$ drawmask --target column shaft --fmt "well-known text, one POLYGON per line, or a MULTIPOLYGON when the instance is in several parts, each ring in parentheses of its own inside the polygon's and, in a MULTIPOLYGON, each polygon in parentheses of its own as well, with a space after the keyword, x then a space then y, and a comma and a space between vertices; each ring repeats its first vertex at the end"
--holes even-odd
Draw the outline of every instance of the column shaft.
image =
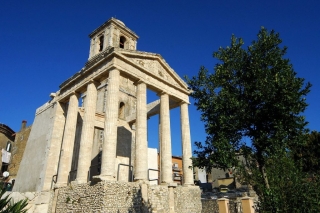
POLYGON ((136 121, 136 161, 135 176, 135 180, 147 180, 148 178, 148 156, 147 151, 148 153, 147 134, 147 107, 146 84, 143 82, 138 82, 137 89, 137 99, 136 116, 137 114, 136 121))
POLYGON ((116 69, 109 71, 109 77, 107 90, 106 101, 105 121, 104 126, 104 140, 102 154, 102 158, 101 173, 100 178, 107 180, 116 180, 115 169, 117 141, 117 128, 119 105, 119 91, 120 71, 116 69))
POLYGON ((97 91, 95 83, 93 81, 88 83, 87 89, 87 93, 85 99, 85 110, 82 129, 80 145, 78 165, 77 174, 77 178, 76 178, 78 183, 84 183, 88 181, 88 172, 90 168, 91 162, 91 157, 93 140, 94 132, 94 127, 96 107, 97 97, 97 91))
POLYGON ((162 93, 160 97, 160 116, 161 140, 161 152, 160 150, 161 156, 161 182, 164 183, 171 183, 173 182, 172 177, 172 160, 171 141, 170 120, 169 102, 169 98, 168 94, 164 93, 162 93))
POLYGON ((192 185, 194 184, 193 175, 193 169, 189 168, 192 164, 192 159, 191 161, 192 153, 191 145, 190 132, 189 118, 188 109, 188 104, 183 102, 180 107, 181 119, 181 131, 182 145, 183 167, 184 185, 192 185))
POLYGON ((62 147, 60 157, 58 175, 57 186, 66 186, 68 182, 68 178, 71 167, 71 165, 74 143, 76 129, 78 110, 78 98, 76 94, 75 93, 70 96, 67 115, 64 133, 63 138, 62 147))

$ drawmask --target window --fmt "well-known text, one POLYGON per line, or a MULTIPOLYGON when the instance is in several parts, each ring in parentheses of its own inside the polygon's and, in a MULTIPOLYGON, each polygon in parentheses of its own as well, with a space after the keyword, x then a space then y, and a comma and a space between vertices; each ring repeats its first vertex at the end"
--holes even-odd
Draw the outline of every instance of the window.
POLYGON ((11 143, 12 142, 8 141, 6 146, 6 150, 7 152, 11 152, 11 143))
POLYGON ((104 41, 104 36, 100 36, 99 39, 99 51, 100 53, 103 49, 104 41))
POLYGON ((119 47, 123 49, 124 49, 125 44, 126 40, 127 39, 123 36, 120 37, 120 42, 119 47))
POLYGON ((118 117, 122 119, 124 119, 125 115, 124 117, 125 113, 125 105, 122 101, 119 106, 119 113, 118 117))

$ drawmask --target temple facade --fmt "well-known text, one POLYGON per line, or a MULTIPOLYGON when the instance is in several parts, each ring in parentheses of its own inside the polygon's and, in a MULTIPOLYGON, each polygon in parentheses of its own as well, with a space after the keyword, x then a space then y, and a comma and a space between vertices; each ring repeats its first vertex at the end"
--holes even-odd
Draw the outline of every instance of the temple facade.
POLYGON ((182 185, 193 185, 193 171, 189 168, 192 164, 191 160, 192 156, 188 108, 190 91, 187 85, 159 54, 139 51, 136 49, 138 36, 118 19, 112 18, 90 33, 90 45, 89 58, 84 67, 78 72, 61 84, 58 91, 50 94, 51 100, 36 110, 35 118, 18 173, 13 191, 21 192, 50 190, 66 186, 71 183, 76 184, 81 184, 93 181, 148 183, 148 165, 147 118, 159 114, 160 183, 164 185, 174 185, 172 169, 172 161, 170 121, 170 109, 180 107, 182 146, 183 178, 182 185), (158 93, 159 99, 147 104, 147 89, 158 93))

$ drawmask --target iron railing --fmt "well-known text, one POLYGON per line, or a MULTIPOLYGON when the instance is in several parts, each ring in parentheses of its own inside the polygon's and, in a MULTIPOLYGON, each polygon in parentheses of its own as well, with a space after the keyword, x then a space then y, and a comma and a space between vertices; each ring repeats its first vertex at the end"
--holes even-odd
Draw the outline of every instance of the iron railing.
POLYGON ((150 171, 155 171, 159 172, 159 170, 155 169, 148 169, 148 180, 151 181, 155 181, 159 182, 159 181, 158 177, 157 179, 150 179, 150 171))
POLYGON ((117 182, 119 180, 119 176, 120 166, 125 166, 129 167, 129 175, 130 173, 131 171, 131 181, 129 179, 129 182, 134 182, 132 181, 134 180, 133 173, 133 166, 132 165, 119 163, 118 165, 117 178, 117 182))

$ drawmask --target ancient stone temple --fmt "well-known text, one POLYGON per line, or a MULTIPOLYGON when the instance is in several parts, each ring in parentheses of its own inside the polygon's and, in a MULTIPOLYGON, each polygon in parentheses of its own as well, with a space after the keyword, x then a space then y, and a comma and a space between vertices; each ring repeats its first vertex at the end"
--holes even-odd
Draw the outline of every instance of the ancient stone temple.
POLYGON ((50 94, 51 100, 36 110, 36 115, 26 148, 18 173, 13 191, 26 192, 51 192, 48 207, 48 212, 92 212, 197 212, 201 211, 200 192, 198 188, 193 186, 193 172, 190 168, 192 152, 191 147, 188 108, 190 92, 186 84, 159 54, 143 52, 136 50, 138 36, 119 20, 112 18, 90 33, 90 51, 89 58, 84 67, 78 72, 61 84, 58 91, 50 94), (149 185, 148 172, 147 118, 159 113, 160 163, 160 185, 156 186, 149 185), (183 186, 178 187, 173 182, 171 152, 170 109, 180 107, 183 162, 183 186), (159 100, 147 104, 147 89, 158 93, 159 100))

